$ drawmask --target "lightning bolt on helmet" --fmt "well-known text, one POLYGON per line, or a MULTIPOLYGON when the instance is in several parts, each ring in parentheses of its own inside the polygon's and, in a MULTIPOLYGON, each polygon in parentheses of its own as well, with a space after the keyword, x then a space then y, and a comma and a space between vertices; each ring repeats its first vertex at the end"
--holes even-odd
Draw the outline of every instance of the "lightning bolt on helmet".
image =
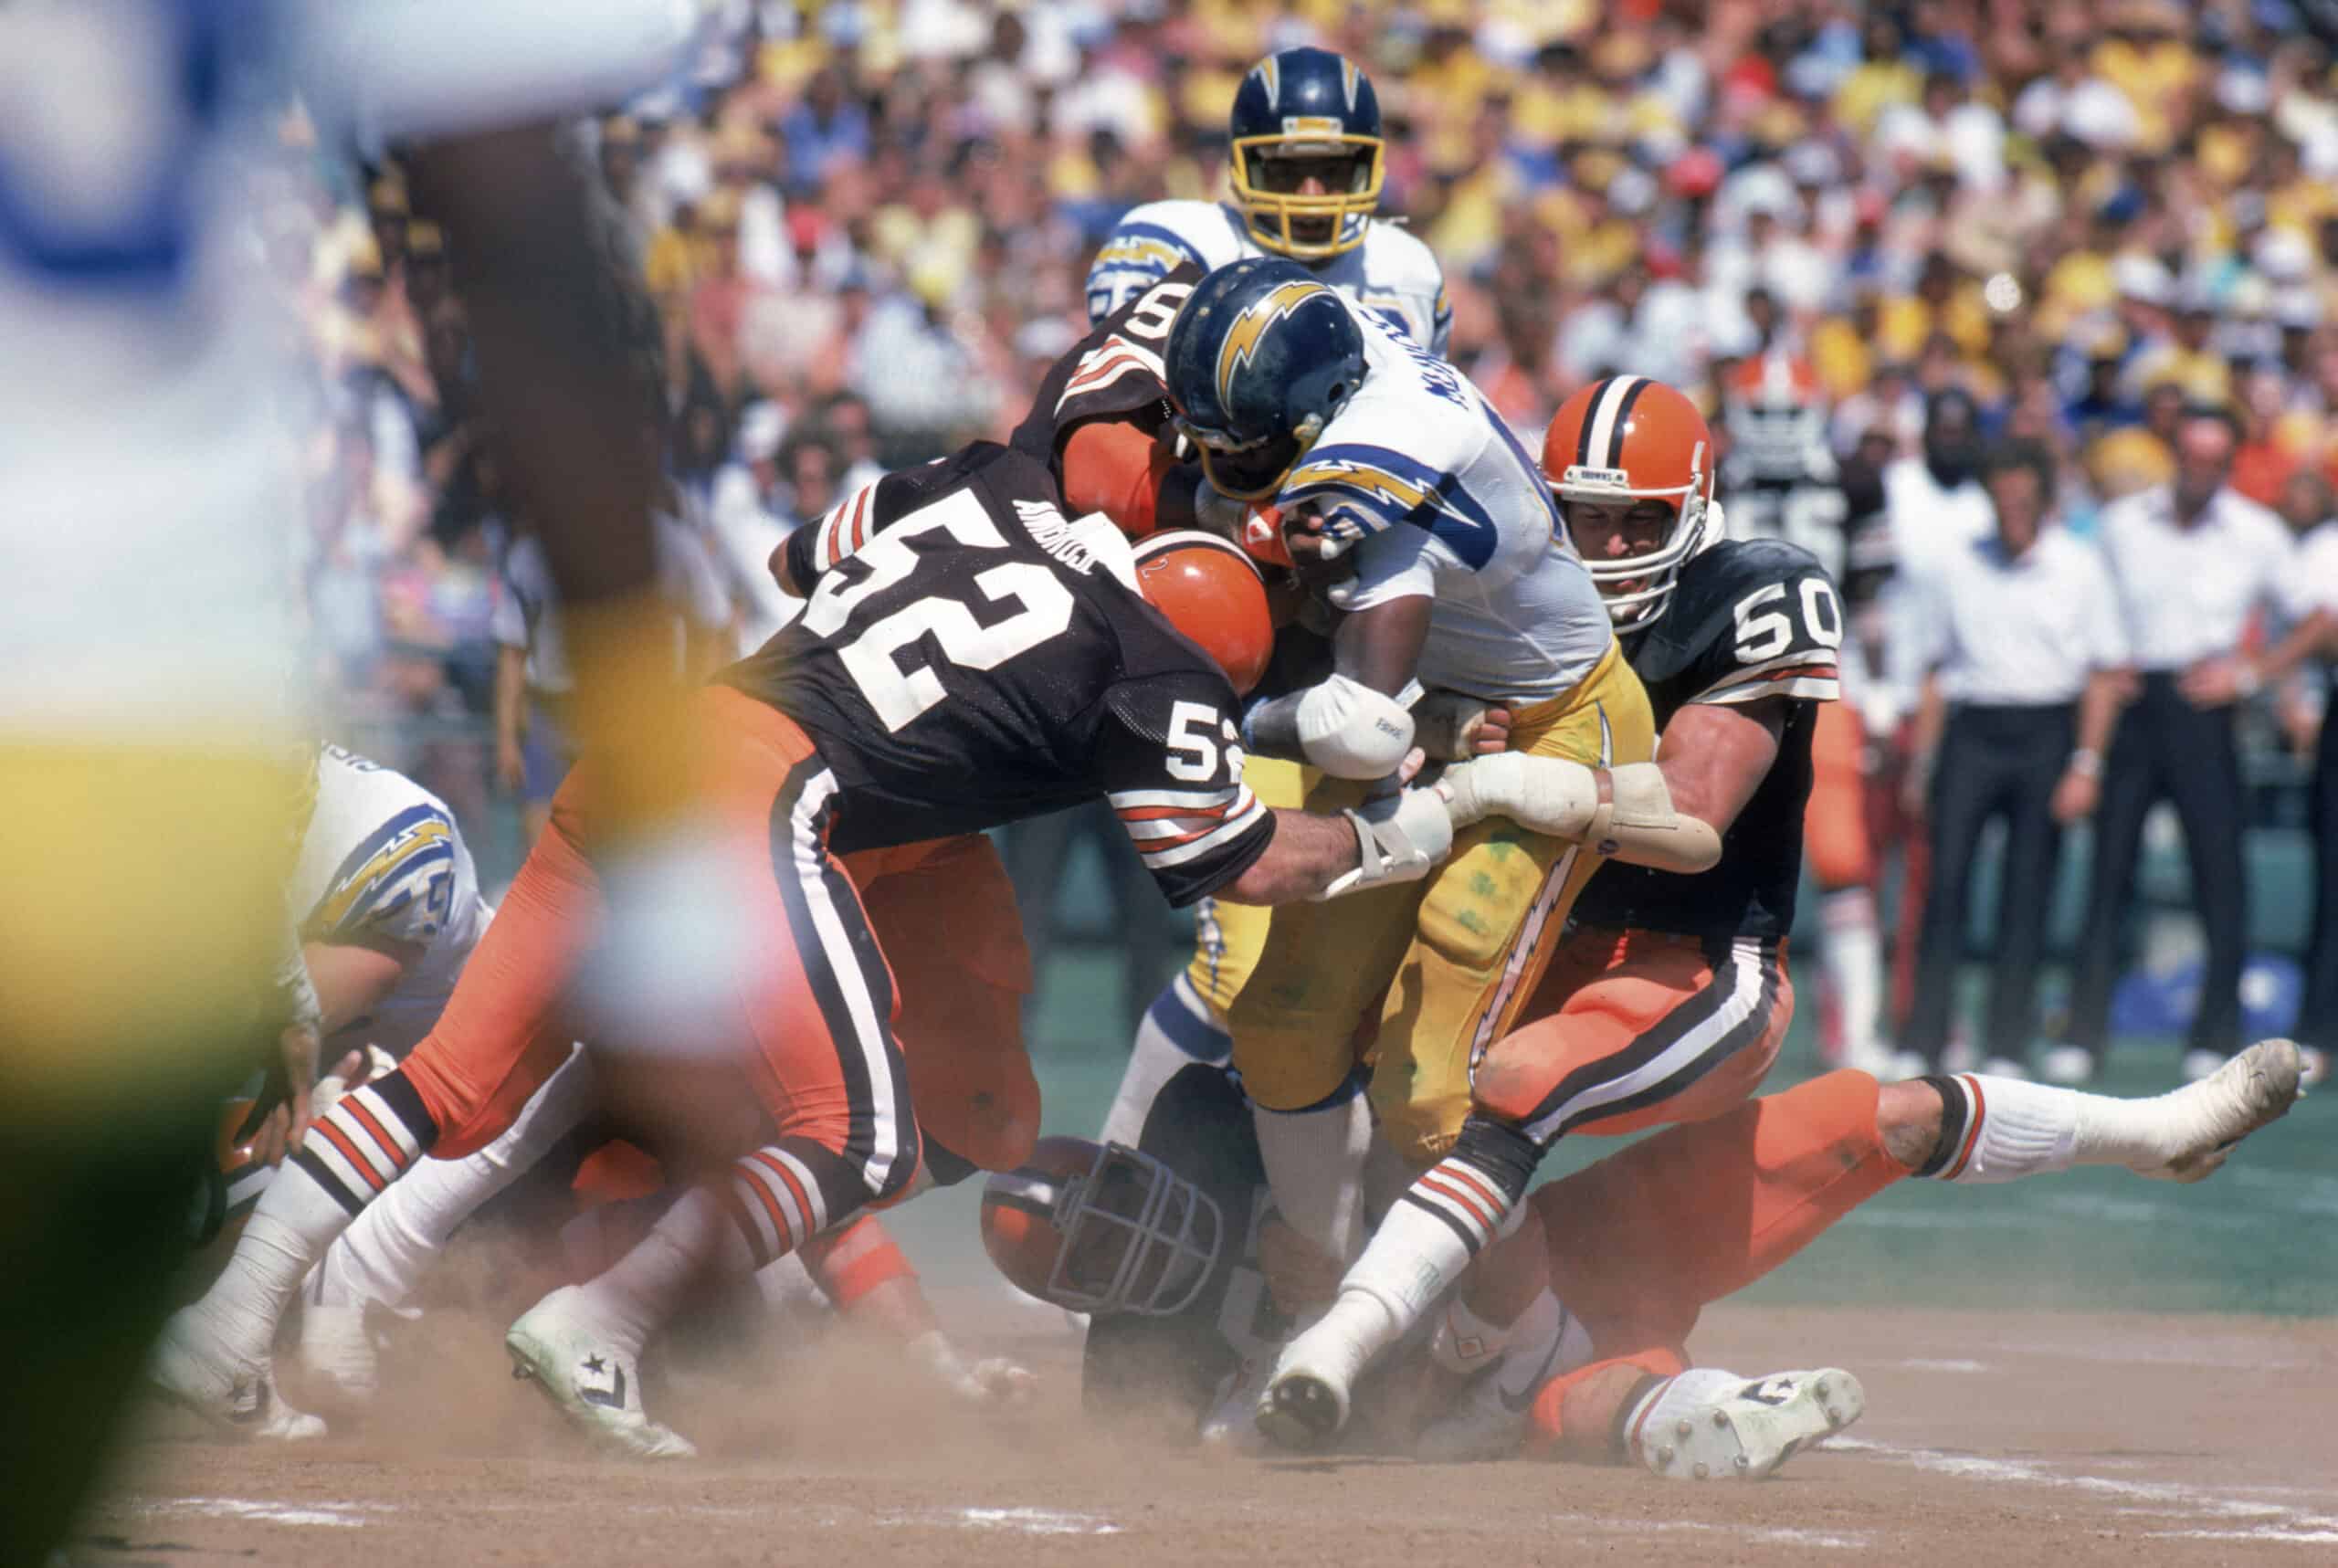
POLYGON ((1241 500, 1269 496, 1360 387, 1367 372, 1363 334, 1344 300, 1292 261, 1253 257, 1213 271, 1194 288, 1172 327, 1164 354, 1167 385, 1180 431, 1199 448, 1206 475, 1220 492, 1241 500))
POLYGON ((1689 398, 1673 387, 1643 376, 1618 374, 1574 393, 1560 406, 1546 432, 1541 466, 1554 492, 1564 526, 1569 503, 1664 503, 1673 514, 1657 548, 1629 556, 1585 560, 1617 628, 1636 627, 1660 614, 1683 564, 1720 538, 1712 500, 1714 485, 1714 445, 1707 421, 1689 398))
POLYGON ((1213 1271, 1224 1230, 1224 1218, 1209 1194, 1155 1158, 1126 1146, 1058 1136, 1041 1139, 1024 1165, 987 1178, 979 1218, 985 1250, 1003 1273, 1025 1292, 1069 1309, 1100 1314, 1171 1315, 1186 1307, 1213 1271))
POLYGON ((1252 239, 1269 251, 1304 260, 1326 259, 1361 245, 1380 196, 1385 176, 1384 141, 1376 92, 1362 69, 1338 54, 1312 47, 1285 49, 1257 62, 1237 89, 1230 119, 1231 183, 1252 239), (1311 177, 1322 187, 1317 194, 1303 191, 1311 177))

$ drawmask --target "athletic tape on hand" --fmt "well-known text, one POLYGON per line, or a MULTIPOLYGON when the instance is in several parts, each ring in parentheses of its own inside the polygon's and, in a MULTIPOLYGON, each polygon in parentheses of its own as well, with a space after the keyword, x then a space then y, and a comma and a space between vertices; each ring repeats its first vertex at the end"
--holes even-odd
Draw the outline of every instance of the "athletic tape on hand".
POLYGON ((1343 813, 1356 828, 1360 864, 1333 881, 1316 899, 1321 901, 1370 888, 1421 879, 1451 852, 1454 825, 1447 801, 1437 789, 1407 789, 1367 802, 1360 810, 1343 813))

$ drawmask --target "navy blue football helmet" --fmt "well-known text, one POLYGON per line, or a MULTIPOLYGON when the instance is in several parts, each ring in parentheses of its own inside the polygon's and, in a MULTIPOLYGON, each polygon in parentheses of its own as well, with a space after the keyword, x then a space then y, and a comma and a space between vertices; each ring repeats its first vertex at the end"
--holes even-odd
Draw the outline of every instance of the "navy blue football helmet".
POLYGON ((1199 449, 1206 476, 1222 494, 1243 500, 1268 497, 1360 387, 1367 371, 1363 334, 1345 300, 1293 261, 1251 257, 1215 270, 1194 288, 1171 329, 1164 354, 1165 377, 1178 427, 1199 449))
POLYGON ((1385 176, 1383 126, 1375 90, 1355 64, 1325 49, 1298 47, 1268 57, 1255 65, 1237 89, 1231 115, 1231 182, 1252 238, 1266 250, 1311 262, 1327 258, 1361 245, 1379 199, 1385 176))

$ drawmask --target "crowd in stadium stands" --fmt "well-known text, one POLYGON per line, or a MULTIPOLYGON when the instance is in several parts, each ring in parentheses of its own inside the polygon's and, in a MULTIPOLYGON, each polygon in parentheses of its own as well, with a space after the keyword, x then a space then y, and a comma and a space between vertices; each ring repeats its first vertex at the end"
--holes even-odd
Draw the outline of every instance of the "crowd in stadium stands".
MULTIPOLYGON (((2172 475, 2175 426, 2189 405, 2224 405, 2241 426, 2231 484, 2302 531, 2338 510, 2338 60, 2308 25, 2315 0, 1923 0, 1893 6, 1838 0, 1314 0, 1271 7, 1235 0, 734 1, 685 80, 599 125, 592 149, 636 242, 665 331, 678 514, 728 587, 740 640, 754 641, 777 612, 759 564, 773 542, 864 478, 1012 426, 1046 366, 1084 330, 1083 276, 1100 241, 1134 203, 1223 190, 1227 110, 1242 71, 1270 48, 1312 40, 1344 52, 1371 72, 1389 122, 1385 215, 1401 217, 1438 255, 1452 286, 1452 356, 1531 441, 1566 392, 1613 368, 1669 379, 1710 400, 1732 361, 1786 346, 1816 371, 1838 455, 1854 470, 1919 452, 1928 394, 1964 388, 1985 434, 2036 438, 2053 455, 2061 515, 2082 532, 2105 503, 2172 475)), ((287 195, 265 220, 265 254, 304 285, 302 321, 323 363, 332 432, 311 451, 310 581, 319 656, 357 711, 485 714, 495 660, 488 626, 512 523, 469 416, 465 333, 437 226, 413 217, 394 169, 332 211, 287 195)))

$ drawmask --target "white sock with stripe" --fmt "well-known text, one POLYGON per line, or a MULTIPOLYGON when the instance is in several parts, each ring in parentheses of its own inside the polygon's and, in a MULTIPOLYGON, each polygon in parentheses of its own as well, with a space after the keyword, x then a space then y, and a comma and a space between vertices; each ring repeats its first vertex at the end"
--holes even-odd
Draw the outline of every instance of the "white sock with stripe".
POLYGON ((745 1275, 757 1266, 745 1239, 720 1196, 708 1187, 698 1187, 684 1194, 625 1258, 580 1288, 579 1304, 620 1348, 637 1356, 651 1334, 667 1322, 696 1283, 708 1275, 745 1275))
POLYGON ((1962 1074, 1923 1079, 1943 1093, 1944 1104, 1942 1145, 1933 1163, 1917 1173, 1961 1183, 1988 1184, 2067 1170, 2074 1163, 2079 1139, 2080 1101, 2103 1099, 2056 1087, 1991 1075, 1962 1074))
POLYGON ((2202 1145, 2201 1119, 2214 1105, 2196 1083, 2154 1098, 2124 1099, 1986 1075, 1924 1079, 1943 1093, 1945 1108, 1942 1153, 1934 1157, 1938 1169, 1918 1173, 1962 1182, 2000 1182, 2084 1165, 2112 1165, 2146 1172, 2202 1145))
POLYGON ((212 1330, 239 1360, 249 1365, 267 1359, 279 1322, 311 1269, 374 1195, 385 1188, 436 1140, 437 1131, 402 1072, 346 1094, 310 1125, 300 1152, 288 1159, 259 1200, 223 1272, 188 1313, 212 1330))
POLYGON ((1172 1077, 1195 1062, 1222 1066, 1230 1058, 1231 1042, 1210 1008, 1183 973, 1174 977, 1152 1004, 1137 1033, 1132 1052, 1111 1106, 1098 1136, 1100 1142, 1136 1146, 1154 1100, 1172 1077))
POLYGON ((1308 1332, 1345 1342, 1359 1368, 1403 1335, 1456 1284, 1476 1254, 1503 1228, 1514 1208, 1499 1180, 1459 1156, 1449 1156, 1417 1179, 1381 1223, 1360 1258, 1343 1279, 1339 1297, 1321 1324, 1308 1332))
POLYGON ((393 1308, 403 1304, 464 1221, 534 1164, 579 1121, 594 1101, 595 1083, 589 1060, 580 1046, 525 1104, 511 1127, 485 1148, 458 1160, 419 1162, 364 1211, 330 1249, 310 1280, 309 1300, 326 1307, 361 1307, 377 1301, 393 1308))

